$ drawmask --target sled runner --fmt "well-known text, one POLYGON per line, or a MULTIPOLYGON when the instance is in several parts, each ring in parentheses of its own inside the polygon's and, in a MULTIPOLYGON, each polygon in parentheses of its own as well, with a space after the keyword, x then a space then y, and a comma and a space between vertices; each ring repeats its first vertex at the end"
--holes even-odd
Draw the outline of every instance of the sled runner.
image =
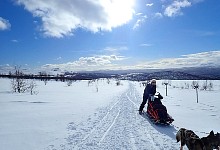
POLYGON ((167 111, 166 107, 162 104, 161 100, 163 97, 159 94, 160 95, 156 95, 152 98, 154 99, 149 100, 148 103, 147 112, 146 112, 148 116, 152 121, 153 122, 156 124, 162 124, 167 125, 171 124, 174 120, 167 112, 167 111))

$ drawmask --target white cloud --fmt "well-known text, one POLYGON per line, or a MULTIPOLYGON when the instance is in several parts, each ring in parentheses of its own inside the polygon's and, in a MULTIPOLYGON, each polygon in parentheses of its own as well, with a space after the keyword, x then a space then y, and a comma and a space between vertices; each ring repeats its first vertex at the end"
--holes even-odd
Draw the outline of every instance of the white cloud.
POLYGON ((143 13, 142 13, 138 13, 134 15, 139 16, 143 15, 143 13))
POLYGON ((166 58, 149 62, 142 63, 138 65, 140 69, 141 68, 174 68, 189 67, 193 67, 210 66, 220 66, 220 51, 210 51, 208 52, 204 52, 192 54, 184 55, 181 56, 183 57, 175 58, 166 58))
POLYGON ((149 3, 147 4, 145 5, 149 7, 153 6, 153 3, 149 3))
POLYGON ((216 33, 212 31, 194 31, 194 35, 195 34, 199 36, 212 36, 216 35, 216 33))
POLYGON ((4 19, 1 17, 0 18, 0 30, 6 30, 11 28, 11 25, 8 20, 4 19))
POLYGON ((55 59, 57 60, 62 60, 62 57, 58 57, 58 58, 55 59))
POLYGON ((141 44, 138 46, 145 47, 149 47, 153 45, 151 44, 143 43, 145 44, 141 44))
POLYGON ((121 46, 119 47, 108 47, 104 48, 104 51, 115 52, 124 50, 128 50, 129 49, 125 46, 121 46))
POLYGON ((154 14, 154 17, 157 18, 163 18, 163 17, 162 13, 161 13, 158 12, 154 14))
POLYGON ((144 23, 147 18, 147 16, 142 14, 140 14, 139 13, 138 18, 136 22, 133 27, 133 30, 138 29, 136 28, 140 27, 141 24, 144 23))
MULTIPOLYGON (((41 69, 31 69, 23 70, 27 72, 36 72, 42 71, 42 69, 46 71, 50 71, 56 68, 63 71, 65 70, 70 71, 85 71, 106 70, 116 70, 137 69, 145 69, 149 68, 160 69, 172 68, 191 67, 211 66, 215 66, 220 67, 220 50, 216 51, 211 51, 192 54, 183 55, 179 57, 175 58, 165 58, 157 60, 150 61, 137 63, 133 63, 133 65, 125 65, 126 60, 131 59, 124 56, 114 55, 102 55, 90 57, 80 57, 78 60, 61 64, 47 64, 42 66, 41 69)), ((9 71, 13 71, 15 67, 11 66, 8 64, 4 65, 0 65, 0 73, 8 73, 9 71)))
POLYGON ((189 7, 193 4, 187 0, 176 0, 174 1, 173 2, 173 3, 169 5, 165 8, 164 15, 170 17, 179 16, 177 15, 182 15, 182 13, 181 9, 187 7, 189 7))
POLYGON ((57 0, 17 0, 18 4, 25 6, 25 9, 32 13, 36 17, 40 17, 42 21, 42 26, 41 31, 47 36, 60 38, 65 36, 72 35, 77 28, 82 28, 93 32, 104 31, 110 31, 114 28, 125 24, 131 20, 133 16, 134 12, 134 6, 135 0, 61 0, 63 1, 57 0))
POLYGON ((220 61, 220 51, 211 51, 207 52, 203 52, 194 54, 183 55, 184 57, 191 58, 199 59, 210 60, 216 61, 216 57, 218 61, 219 59, 220 61))
POLYGON ((75 61, 62 64, 47 64, 42 66, 42 69, 48 70, 52 70, 54 68, 58 68, 62 70, 75 71, 85 71, 106 70, 116 70, 137 69, 144 69, 148 68, 160 69, 173 68, 192 67, 213 66, 220 66, 220 50, 218 51, 213 51, 197 53, 193 54, 183 55, 181 57, 173 58, 165 58, 158 60, 143 62, 139 62, 141 63, 131 65, 131 66, 123 64, 125 60, 129 59, 123 56, 111 55, 103 55, 91 57, 82 57, 75 61))
POLYGON ((11 42, 18 43, 18 40, 12 39, 14 40, 10 40, 13 41, 11 42))
POLYGON ((0 73, 4 74, 8 74, 9 72, 13 72, 15 69, 15 67, 11 66, 8 64, 3 64, 5 65, 0 65, 0 73))
POLYGON ((80 71, 88 71, 99 70, 110 69, 114 69, 118 67, 119 67, 115 62, 121 61, 127 59, 127 58, 123 56, 111 55, 99 55, 101 56, 85 57, 81 57, 76 61, 66 63, 62 64, 47 64, 42 66, 43 69, 50 70, 54 68, 58 68, 62 70, 80 71))
POLYGON ((206 0, 192 0, 192 3, 199 3, 204 1, 206 0))

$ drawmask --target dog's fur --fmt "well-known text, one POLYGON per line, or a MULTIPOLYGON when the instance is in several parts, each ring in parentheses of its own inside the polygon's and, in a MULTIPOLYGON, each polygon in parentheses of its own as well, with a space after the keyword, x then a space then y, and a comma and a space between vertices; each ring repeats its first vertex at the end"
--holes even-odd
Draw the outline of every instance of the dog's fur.
POLYGON ((180 140, 181 144, 180 150, 182 150, 184 145, 186 145, 187 146, 189 150, 205 150, 205 147, 202 141, 193 131, 185 129, 186 128, 182 128, 177 132, 176 137, 177 142, 179 142, 180 140))
POLYGON ((207 137, 205 137, 201 138, 201 139, 205 146, 206 150, 211 150, 216 149, 220 150, 220 133, 217 132, 217 134, 214 134, 214 133, 212 130, 207 137))

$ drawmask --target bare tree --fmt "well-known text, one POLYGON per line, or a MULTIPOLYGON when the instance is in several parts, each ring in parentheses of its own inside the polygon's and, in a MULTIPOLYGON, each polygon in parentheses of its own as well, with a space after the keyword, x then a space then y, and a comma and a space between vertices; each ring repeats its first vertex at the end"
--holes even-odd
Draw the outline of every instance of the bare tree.
POLYGON ((210 81, 208 85, 209 90, 213 90, 213 83, 210 81))
POLYGON ((30 90, 31 95, 36 94, 37 94, 37 90, 36 92, 35 90, 37 86, 36 82, 33 80, 29 83, 28 90, 29 92, 30 90))
POLYGON ((27 89, 27 84, 26 80, 22 78, 24 75, 22 71, 20 71, 20 69, 16 67, 15 68, 15 72, 14 74, 15 78, 13 78, 11 83, 12 85, 13 92, 24 93, 27 89))
POLYGON ((202 90, 212 90, 213 88, 213 84, 210 80, 209 83, 207 80, 203 83, 202 90))
POLYGON ((203 84, 202 88, 203 90, 207 90, 208 88, 208 81, 206 80, 203 84))
POLYGON ((71 86, 73 82, 72 80, 68 80, 67 82, 67 86, 71 86))
POLYGON ((20 67, 17 68, 16 66, 15 69, 14 77, 11 82, 13 92, 23 93, 28 92, 30 91, 31 95, 36 94, 36 91, 34 91, 37 85, 36 84, 33 80, 29 83, 28 82, 25 78, 24 80, 24 73, 19 69, 20 67))
POLYGON ((12 83, 11 81, 12 85, 12 88, 14 92, 23 93, 26 91, 28 87, 27 86, 27 82, 23 79, 15 78, 17 79, 12 79, 12 83))
POLYGON ((89 86, 95 82, 95 79, 90 80, 88 82, 88 86, 89 86))
POLYGON ((46 78, 44 81, 43 79, 43 81, 46 86, 48 82, 46 78))
POLYGON ((99 90, 98 85, 99 79, 96 79, 95 82, 96 92, 100 91, 99 90))
POLYGON ((107 79, 107 84, 110 84, 110 79, 107 79))
POLYGON ((189 89, 190 88, 190 84, 189 83, 185 83, 185 89, 189 89))
POLYGON ((119 80, 117 81, 116 82, 116 86, 117 86, 121 85, 121 81, 119 80))
POLYGON ((96 86, 96 92, 98 92, 98 85, 96 83, 95 88, 96 86))

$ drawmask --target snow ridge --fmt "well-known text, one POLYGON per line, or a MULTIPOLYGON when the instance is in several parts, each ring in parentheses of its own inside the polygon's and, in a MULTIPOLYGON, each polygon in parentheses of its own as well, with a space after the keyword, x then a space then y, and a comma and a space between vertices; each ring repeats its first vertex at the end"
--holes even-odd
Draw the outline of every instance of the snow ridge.
POLYGON ((114 119, 112 123, 105 133, 104 134, 98 144, 99 146, 100 144, 104 139, 108 133, 115 123, 117 118, 118 118, 119 114, 120 114, 121 110, 119 110, 118 113, 114 119))
POLYGON ((60 145, 63 146, 53 147, 48 147, 47 150, 62 150, 96 150, 100 149, 111 150, 119 149, 130 150, 155 149, 153 150, 172 149, 178 149, 179 147, 175 140, 175 135, 176 131, 173 126, 163 127, 154 125, 145 117, 138 115, 137 109, 142 99, 141 95, 137 91, 133 83, 129 83, 129 88, 120 95, 114 98, 113 102, 108 106, 101 109, 86 121, 77 125, 71 122, 68 127, 69 131, 69 136, 66 140, 66 143, 60 145))

